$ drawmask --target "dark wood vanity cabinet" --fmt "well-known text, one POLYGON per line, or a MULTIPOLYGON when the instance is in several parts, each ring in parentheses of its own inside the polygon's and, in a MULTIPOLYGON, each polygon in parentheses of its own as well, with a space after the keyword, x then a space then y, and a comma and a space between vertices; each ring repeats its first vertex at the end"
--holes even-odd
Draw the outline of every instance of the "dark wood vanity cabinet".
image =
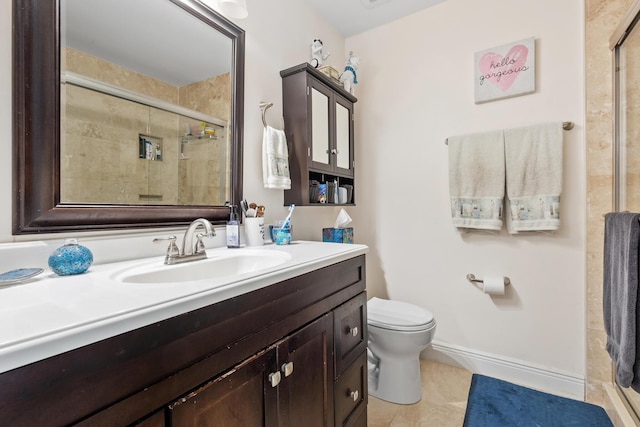
POLYGON ((332 317, 328 314, 242 363, 169 406, 169 417, 171 426, 199 426, 204 425, 243 426, 314 426, 323 427, 334 425, 329 420, 333 406, 332 401, 333 391, 331 374, 333 365, 330 351, 332 330, 332 317))
POLYGON ((365 256, 356 257, 175 317, 4 373, 0 375, 0 424, 16 426, 95 425, 186 426, 366 426, 367 394, 365 256))
MULTIPOLYGON (((327 76, 305 62, 300 65, 281 71, 283 91, 283 113, 290 160, 289 167, 292 181, 290 190, 285 190, 284 203, 302 205, 317 204, 319 200, 310 198, 309 183, 314 180, 320 183, 337 182, 338 186, 347 185, 354 186, 354 105, 357 99, 340 85, 327 76)), ((349 204, 354 204, 355 199, 353 193, 349 204)))
POLYGON ((175 426, 192 425, 208 425, 209 420, 216 420, 214 425, 235 426, 323 427, 334 426, 366 426, 367 379, 366 372, 366 340, 363 335, 366 331, 366 295, 364 292, 291 335, 245 361, 169 406, 170 424, 175 426))

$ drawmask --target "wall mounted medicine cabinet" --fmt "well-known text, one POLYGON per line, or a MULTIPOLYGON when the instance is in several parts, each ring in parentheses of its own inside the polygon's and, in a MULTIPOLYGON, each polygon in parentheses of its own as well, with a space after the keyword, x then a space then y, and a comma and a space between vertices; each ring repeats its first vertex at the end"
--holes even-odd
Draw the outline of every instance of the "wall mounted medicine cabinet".
POLYGON ((348 92, 336 81, 306 63, 280 71, 283 88, 283 107, 286 137, 289 145, 291 189, 285 191, 284 200, 285 205, 293 203, 297 205, 317 205, 321 203, 311 188, 311 184, 315 182, 321 184, 332 183, 350 188, 347 204, 355 204, 354 177, 354 105, 358 99, 348 92))

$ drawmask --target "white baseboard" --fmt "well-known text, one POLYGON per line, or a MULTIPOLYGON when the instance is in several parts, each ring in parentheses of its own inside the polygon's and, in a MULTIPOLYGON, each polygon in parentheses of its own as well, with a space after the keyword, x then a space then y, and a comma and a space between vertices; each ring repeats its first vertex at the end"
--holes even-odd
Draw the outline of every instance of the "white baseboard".
POLYGON ((471 372, 493 377, 549 393, 583 401, 585 397, 585 381, 584 377, 576 374, 543 368, 523 361, 487 353, 435 341, 421 353, 421 358, 432 360, 441 363, 463 368, 471 372))

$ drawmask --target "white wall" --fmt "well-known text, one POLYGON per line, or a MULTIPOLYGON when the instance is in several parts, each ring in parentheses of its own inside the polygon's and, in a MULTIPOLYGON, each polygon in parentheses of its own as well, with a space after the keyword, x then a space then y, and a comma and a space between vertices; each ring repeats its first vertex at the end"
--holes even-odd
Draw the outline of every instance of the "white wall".
MULTIPOLYGON (((248 201, 262 202, 267 208, 267 223, 273 220, 282 219, 286 216, 287 208, 283 206, 283 191, 263 189, 261 179, 261 160, 262 126, 260 110, 258 106, 260 101, 274 102, 274 106, 267 110, 267 121, 270 125, 278 128, 282 128, 282 88, 280 71, 310 60, 310 43, 315 37, 323 40, 325 52, 332 53, 327 62, 337 67, 343 67, 345 58, 344 39, 336 30, 326 24, 319 14, 304 1, 292 0, 248 0, 249 18, 236 22, 246 30, 246 39, 245 122, 244 194, 248 201)), ((321 227, 332 227, 340 208, 324 206, 322 207, 296 207, 293 216, 293 231, 295 239, 321 240, 321 227)))
POLYGON ((460 347, 584 377, 585 363, 585 167, 583 47, 583 0, 556 1, 448 0, 429 9, 390 24, 347 39, 346 48, 363 59, 358 73, 356 126, 359 202, 354 218, 361 230, 372 230, 358 240, 370 246, 367 281, 370 294, 416 303, 431 310, 438 321, 436 340, 442 345, 460 347), (444 142, 447 136, 528 125, 548 121, 574 121, 576 129, 564 133, 565 139, 561 229, 553 235, 510 236, 504 231, 497 235, 461 235, 451 226, 448 187, 448 149, 444 142), (474 104, 473 79, 473 53, 533 36, 536 40, 536 93, 478 105, 474 104), (509 276, 513 284, 505 297, 488 297, 464 279, 467 274, 509 276))
MULTIPOLYGON (((352 49, 362 58, 356 89, 356 139, 358 206, 346 209, 354 219, 356 241, 371 245, 367 273, 369 294, 417 303, 432 310, 438 320, 437 341, 441 344, 469 349, 583 377, 585 368, 585 200, 583 10, 583 0, 554 1, 494 0, 450 0, 391 24, 345 40, 304 3, 297 0, 248 0, 250 18, 237 22, 246 32, 244 192, 247 199, 267 205, 267 223, 285 216, 282 191, 264 190, 261 183, 261 136, 260 101, 275 102, 266 119, 279 128, 282 104, 280 71, 308 60, 310 40, 320 36, 331 53, 330 63, 341 69, 345 51, 352 49), (446 138, 450 135, 526 125, 551 120, 574 121, 577 128, 565 134, 565 165, 561 231, 554 235, 518 236, 460 236, 451 226, 449 215, 446 138), (537 89, 535 94, 479 105, 473 103, 473 52, 533 36, 537 39, 537 89), (489 298, 464 280, 466 273, 507 275, 514 283, 506 298, 489 298)), ((49 239, 60 240, 60 236, 11 237, 11 0, 0 0, 0 204, 0 241, 49 239)), ((320 228, 332 225, 339 209, 331 207, 299 207, 294 214, 294 238, 320 240, 320 228)), ((96 245, 108 246, 113 239, 92 233, 96 245)), ((135 244, 162 253, 164 249, 149 244, 146 236, 135 244)))

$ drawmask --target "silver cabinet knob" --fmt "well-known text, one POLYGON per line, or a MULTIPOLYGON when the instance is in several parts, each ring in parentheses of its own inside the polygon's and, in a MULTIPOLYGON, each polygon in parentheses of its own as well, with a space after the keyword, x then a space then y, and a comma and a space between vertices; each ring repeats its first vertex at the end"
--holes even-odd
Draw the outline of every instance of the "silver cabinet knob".
POLYGON ((281 375, 279 371, 271 373, 270 373, 268 378, 270 383, 272 387, 275 387, 280 383, 281 379, 281 375))
POLYGON ((289 362, 282 365, 281 370, 284 374, 285 378, 286 377, 290 376, 293 372, 294 371, 294 367, 293 362, 289 362))
POLYGON ((358 334, 358 328, 357 326, 348 329, 348 333, 354 337, 356 337, 358 334))
POLYGON ((355 391, 351 391, 349 395, 353 400, 355 402, 357 402, 359 397, 359 393, 356 389, 355 391))

